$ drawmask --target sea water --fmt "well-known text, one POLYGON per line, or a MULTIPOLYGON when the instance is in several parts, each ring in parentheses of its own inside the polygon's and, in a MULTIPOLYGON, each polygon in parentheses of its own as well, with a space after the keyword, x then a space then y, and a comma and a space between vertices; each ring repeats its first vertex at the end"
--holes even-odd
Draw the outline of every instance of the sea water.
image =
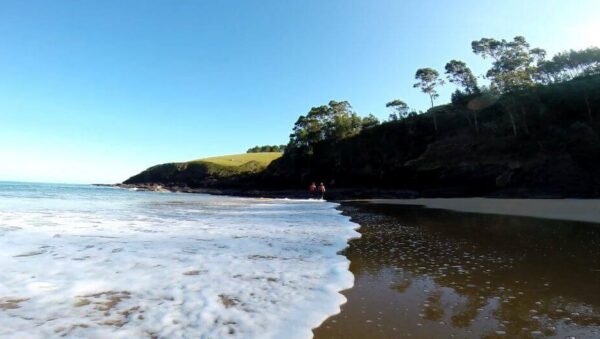
POLYGON ((61 336, 95 338, 165 337, 174 338, 256 337, 265 338, 305 338, 313 336, 310 330, 338 311, 345 299, 339 292, 353 285, 353 276, 349 271, 349 261, 338 252, 345 248, 349 239, 358 236, 354 225, 329 202, 225 197, 194 194, 139 192, 113 188, 80 185, 28 184, 0 182, 0 337, 44 338, 61 336))

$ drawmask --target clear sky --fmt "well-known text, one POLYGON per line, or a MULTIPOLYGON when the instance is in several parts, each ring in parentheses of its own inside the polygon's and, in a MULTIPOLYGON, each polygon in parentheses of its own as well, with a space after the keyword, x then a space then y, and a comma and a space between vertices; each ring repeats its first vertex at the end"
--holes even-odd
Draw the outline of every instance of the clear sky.
MULTIPOLYGON (((409 1, 341 0, 194 1, 190 0, 156 1, 52 1, 0 0, 0 180, 67 182, 119 182, 153 164, 242 152, 253 145, 286 143, 294 121, 312 107, 334 100, 348 100, 360 115, 371 113, 383 119, 389 114, 384 103, 398 97, 417 109, 427 109, 428 99, 412 87, 416 68, 431 67, 441 70, 447 61, 454 58, 465 60, 477 73, 483 73, 488 64, 470 52, 470 41, 483 37, 510 38, 523 34, 534 47, 546 48, 550 54, 567 49, 600 45, 600 0, 409 1)), ((448 102, 452 86, 446 86, 438 102, 448 102)))

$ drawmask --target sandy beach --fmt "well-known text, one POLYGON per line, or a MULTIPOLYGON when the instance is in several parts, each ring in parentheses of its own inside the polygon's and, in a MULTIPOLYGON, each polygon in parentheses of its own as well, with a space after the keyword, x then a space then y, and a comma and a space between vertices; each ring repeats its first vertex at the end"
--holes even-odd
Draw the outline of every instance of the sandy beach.
POLYGON ((429 208, 453 210, 463 212, 506 215, 561 220, 580 221, 585 222, 600 223, 600 199, 505 199, 483 198, 421 198, 417 199, 375 199, 353 200, 377 204, 400 205, 414 205, 423 206, 429 208))

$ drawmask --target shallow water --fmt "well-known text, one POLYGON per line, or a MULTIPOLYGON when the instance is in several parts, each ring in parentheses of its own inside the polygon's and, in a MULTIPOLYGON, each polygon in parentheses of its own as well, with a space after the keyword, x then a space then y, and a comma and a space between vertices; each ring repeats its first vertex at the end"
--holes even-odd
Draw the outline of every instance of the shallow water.
POLYGON ((58 336, 110 338, 155 337, 270 337, 303 338, 312 336, 311 329, 336 312, 345 299, 338 291, 352 286, 353 279, 347 258, 337 253, 347 245, 347 239, 358 235, 348 217, 340 215, 334 204, 323 202, 249 199, 183 194, 139 192, 89 186, 0 183, 0 337, 44 338, 58 336))
POLYGON ((351 261, 351 270, 355 276, 355 286, 344 292, 348 299, 340 314, 333 316, 314 332, 317 338, 440 338, 445 337, 468 338, 522 338, 553 337, 600 338, 600 225, 586 223, 546 220, 531 218, 464 213, 407 206, 378 206, 348 205, 343 208, 361 225, 362 237, 351 241, 345 253, 351 261))

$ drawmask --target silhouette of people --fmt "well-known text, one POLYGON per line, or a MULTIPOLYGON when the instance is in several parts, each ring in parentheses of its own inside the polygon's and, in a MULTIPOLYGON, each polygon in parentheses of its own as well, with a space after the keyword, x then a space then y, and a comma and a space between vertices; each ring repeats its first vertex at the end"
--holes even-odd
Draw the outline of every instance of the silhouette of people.
POLYGON ((320 199, 324 199, 324 194, 325 196, 326 189, 322 181, 318 187, 318 190, 320 194, 320 199))
POLYGON ((309 186, 309 198, 316 198, 317 196, 317 187, 315 182, 312 182, 309 186))

